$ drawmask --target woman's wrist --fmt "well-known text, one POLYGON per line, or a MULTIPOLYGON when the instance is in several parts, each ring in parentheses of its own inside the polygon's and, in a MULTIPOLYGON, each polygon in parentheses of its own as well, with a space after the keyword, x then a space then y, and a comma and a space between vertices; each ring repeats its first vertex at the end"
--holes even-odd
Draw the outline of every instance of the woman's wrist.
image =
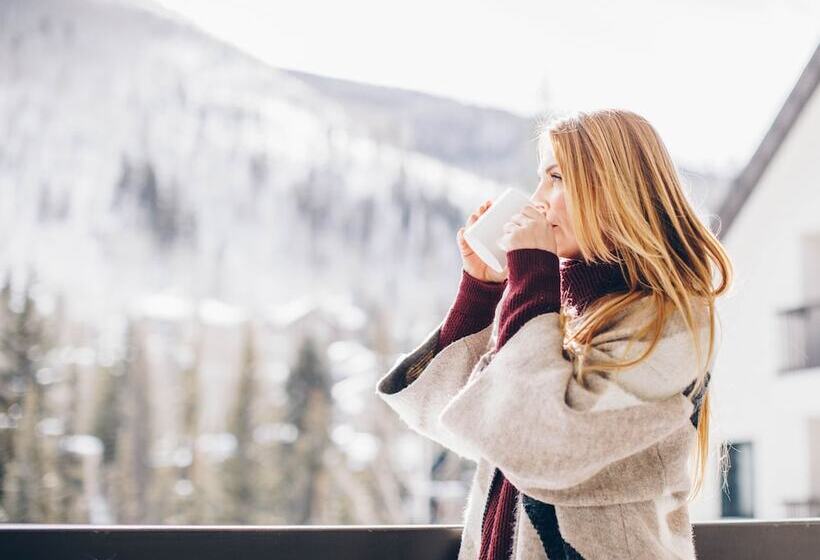
POLYGON ((551 251, 535 248, 523 248, 511 250, 507 253, 508 271, 508 278, 511 283, 533 275, 544 275, 559 274, 559 259, 557 255, 551 251))
POLYGON ((523 248, 509 251, 507 255, 509 274, 510 291, 518 293, 536 294, 540 296, 546 296, 546 302, 553 304, 556 308, 560 307, 560 262, 558 256, 551 251, 534 248, 523 248))
POLYGON ((507 252, 509 272, 509 292, 501 306, 498 338, 496 348, 500 349, 526 322, 539 315, 560 310, 560 278, 558 258, 556 254, 542 249, 522 248, 507 252))

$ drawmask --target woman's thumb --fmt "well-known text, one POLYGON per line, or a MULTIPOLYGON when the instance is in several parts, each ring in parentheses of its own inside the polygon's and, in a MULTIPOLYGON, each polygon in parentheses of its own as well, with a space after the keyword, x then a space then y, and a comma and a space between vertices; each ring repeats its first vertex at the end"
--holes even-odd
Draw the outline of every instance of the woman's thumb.
POLYGON ((464 234, 464 227, 462 227, 458 230, 457 235, 457 241, 459 246, 463 249, 467 246, 466 239, 465 241, 464 234))

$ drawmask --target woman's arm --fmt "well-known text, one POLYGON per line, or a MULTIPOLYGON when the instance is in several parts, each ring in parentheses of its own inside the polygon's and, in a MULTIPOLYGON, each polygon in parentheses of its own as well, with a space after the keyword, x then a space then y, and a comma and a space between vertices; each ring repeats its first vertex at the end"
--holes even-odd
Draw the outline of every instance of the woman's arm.
POLYGON ((491 339, 495 309, 506 285, 506 281, 500 283, 480 281, 463 271, 456 299, 443 322, 435 328, 409 353, 401 355, 385 375, 378 381, 375 393, 391 407, 409 427, 461 455, 477 461, 478 457, 472 456, 460 445, 460 441, 441 428, 439 418, 442 409, 463 387, 479 359, 487 350, 491 339))
MULTIPOLYGON (((613 374, 593 370, 586 373, 584 384, 573 375, 574 363, 563 356, 563 335, 557 312, 539 314, 528 321, 510 338, 481 372, 446 405, 439 419, 443 428, 450 432, 468 454, 483 457, 500 468, 514 486, 528 495, 569 488, 584 482, 610 465, 643 451, 685 427, 693 410, 692 402, 681 393, 694 378, 693 349, 686 329, 667 329, 650 356, 638 364, 613 374)), ((637 313, 629 313, 625 319, 592 339, 589 350, 595 357, 622 360, 640 355, 646 348, 636 337, 646 318, 636 319, 637 313), (637 354, 624 355, 630 341, 637 354)))
POLYGON ((509 290, 502 305, 499 318, 499 330, 497 349, 502 347, 527 321, 540 314, 560 311, 560 287, 559 258, 555 253, 539 249, 523 248, 507 252, 509 290))
POLYGON ((493 322, 496 308, 508 281, 498 282, 482 281, 470 275, 466 270, 462 269, 462 274, 456 298, 447 315, 441 328, 437 350, 440 350, 459 339, 482 330, 493 322))

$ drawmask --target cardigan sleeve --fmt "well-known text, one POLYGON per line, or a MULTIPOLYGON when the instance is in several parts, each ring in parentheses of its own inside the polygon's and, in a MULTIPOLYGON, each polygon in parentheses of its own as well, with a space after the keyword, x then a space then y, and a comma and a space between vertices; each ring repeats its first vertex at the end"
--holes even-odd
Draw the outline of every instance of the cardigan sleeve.
POLYGON ((440 417, 443 409, 465 385, 473 370, 491 342, 492 324, 475 333, 458 339, 437 352, 436 348, 442 323, 428 334, 424 341, 409 353, 401 355, 390 369, 377 383, 376 394, 389 405, 410 428, 446 447, 461 456, 478 462, 480 456, 473 454, 476 448, 463 445, 464 441, 459 437, 452 434, 442 426, 440 417))
POLYGON ((509 291, 502 304, 499 315, 499 328, 497 348, 502 346, 530 319, 542 313, 557 312, 560 308, 560 284, 559 257, 554 252, 533 248, 522 248, 507 252, 509 291))
POLYGON ((497 306, 507 285, 507 281, 499 282, 482 281, 470 275, 466 270, 462 269, 462 274, 456 297, 441 327, 437 351, 447 346, 456 340, 484 329, 488 325, 492 324, 497 306))
MULTIPOLYGON (((540 490, 562 490, 581 484, 607 467, 645 450, 685 427, 693 411, 693 403, 682 393, 696 376, 691 349, 687 343, 688 331, 667 329, 651 354, 641 362, 617 373, 587 371, 582 385, 573 374, 574 363, 564 357, 562 332, 558 312, 548 312, 530 319, 442 410, 439 422, 470 455, 482 457, 499 468, 516 488, 526 494, 538 494, 540 490)), ((626 319, 591 340, 591 353, 619 360, 640 355, 642 342, 636 343, 636 333, 643 323, 626 319), (625 355, 627 347, 638 347, 639 354, 625 355)))
POLYGON ((502 283, 483 282, 462 271, 462 277, 455 300, 444 320, 426 336, 422 342, 409 352, 401 355, 376 386, 376 394, 392 407, 409 427, 464 457, 477 461, 478 457, 470 456, 460 443, 441 427, 439 417, 441 410, 463 386, 481 357, 491 347, 495 309, 506 286, 506 281, 502 283))

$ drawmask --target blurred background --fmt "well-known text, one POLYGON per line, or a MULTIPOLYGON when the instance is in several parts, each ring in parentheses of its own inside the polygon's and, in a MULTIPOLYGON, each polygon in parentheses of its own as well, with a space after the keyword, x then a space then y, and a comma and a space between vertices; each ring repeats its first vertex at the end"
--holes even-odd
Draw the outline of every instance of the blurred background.
POLYGON ((475 207, 512 185, 528 192, 536 188, 536 121, 566 111, 621 106, 645 116, 665 139, 695 208, 728 248, 736 269, 735 288, 718 306, 724 334, 714 373, 714 441, 730 443, 731 469, 724 488, 716 470, 691 512, 695 521, 725 517, 800 517, 820 515, 820 4, 809 0, 652 2, 454 1, 377 2, 373 0, 276 2, 260 0, 0 0, 0 412, 0 521, 35 523, 198 524, 325 524, 460 523, 474 466, 409 430, 375 394, 376 380, 446 315, 462 272, 454 234, 475 207))

